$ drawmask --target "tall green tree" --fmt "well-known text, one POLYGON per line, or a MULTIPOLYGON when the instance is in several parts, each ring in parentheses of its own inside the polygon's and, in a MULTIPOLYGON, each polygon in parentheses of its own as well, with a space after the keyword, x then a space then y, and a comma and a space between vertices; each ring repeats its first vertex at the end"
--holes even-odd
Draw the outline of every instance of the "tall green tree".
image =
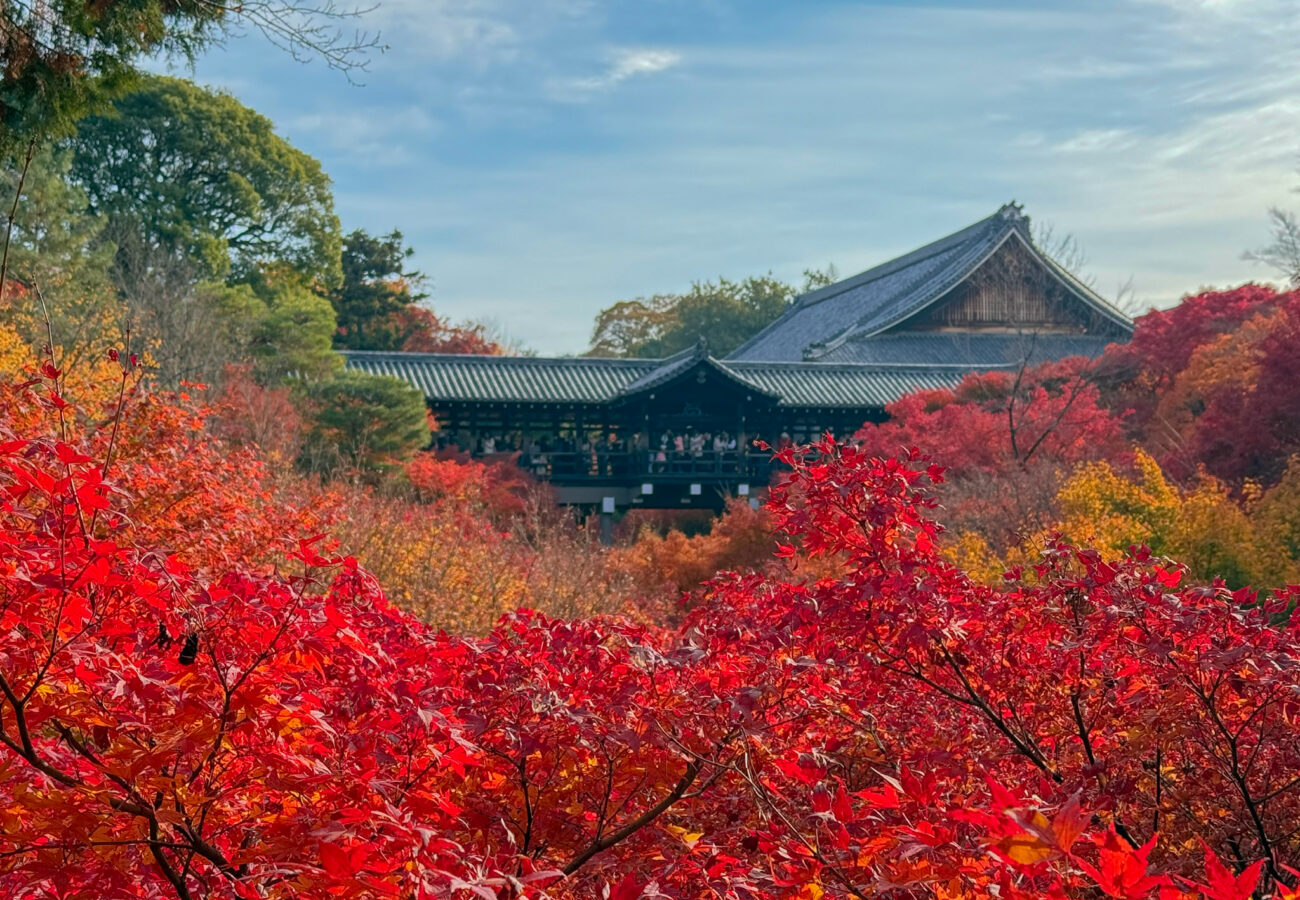
POLYGON ((291 272, 278 272, 258 279, 251 291, 263 305, 257 308, 248 351, 263 381, 292 377, 310 380, 323 378, 337 372, 343 360, 332 348, 332 340, 336 327, 336 318, 328 300, 312 290, 291 272))
POLYGON ((402 232, 395 230, 386 235, 376 236, 358 228, 346 236, 342 244, 342 281, 328 295, 338 321, 337 344, 340 348, 366 350, 398 350, 405 336, 395 315, 427 296, 422 290, 425 275, 407 267, 414 250, 404 246, 402 232))
POLYGON ((106 218, 108 236, 117 246, 117 269, 128 285, 179 259, 193 267, 196 279, 239 278, 269 263, 289 264, 315 283, 330 287, 340 280, 341 237, 329 180, 318 162, 277 135, 270 121, 226 93, 210 90, 180 79, 154 76, 143 78, 138 89, 117 100, 110 112, 83 119, 69 143, 74 155, 70 175, 86 194, 92 211, 106 218))
POLYGON ((102 110, 105 103, 131 84, 139 60, 163 56, 192 61, 201 49, 231 29, 254 28, 298 59, 316 58, 345 71, 365 64, 367 52, 377 44, 371 36, 343 31, 339 26, 359 13, 326 3, 314 7, 286 0, 245 0, 237 4, 196 0, 3 0, 0 4, 0 148, 0 152, 51 136, 62 137, 85 114, 102 110))
MULTIPOLYGON (((71 154, 43 149, 35 153, 28 166, 0 164, 0 203, 16 212, 1 273, 7 283, 0 306, 0 316, 33 347, 43 346, 51 335, 63 354, 60 362, 65 368, 77 366, 83 359, 99 358, 106 349, 105 342, 117 340, 122 309, 113 289, 111 275, 113 247, 101 241, 104 220, 88 211, 85 194, 66 180, 71 154), (14 197, 21 181, 21 196, 14 197), (43 311, 37 297, 44 301, 43 311)), ((0 229, 0 242, 6 233, 0 229)))
POLYGON ((104 289, 108 287, 113 248, 101 240, 105 220, 88 209, 88 197, 68 176, 72 160, 70 151, 45 148, 36 153, 26 166, 20 161, 0 166, 0 203, 15 210, 8 251, 8 276, 28 285, 39 284, 47 291, 57 284, 74 283, 85 289, 104 289), (22 195, 14 198, 20 182, 22 186, 22 195))

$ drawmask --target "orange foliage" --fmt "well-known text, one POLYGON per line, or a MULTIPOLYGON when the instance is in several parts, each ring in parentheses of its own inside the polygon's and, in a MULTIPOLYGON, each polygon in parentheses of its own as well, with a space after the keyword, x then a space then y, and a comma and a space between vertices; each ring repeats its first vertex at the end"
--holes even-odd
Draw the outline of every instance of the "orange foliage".
POLYGON ((525 511, 528 496, 543 488, 516 464, 517 453, 484 462, 472 459, 468 454, 423 452, 416 455, 405 467, 406 475, 420 500, 427 502, 451 500, 480 507, 490 514, 501 516, 517 515, 525 511))
POLYGON ((631 543, 611 551, 610 567, 626 574, 640 591, 648 595, 671 592, 679 596, 684 593, 700 594, 703 584, 722 571, 764 571, 775 565, 773 527, 766 511, 753 509, 744 499, 732 499, 708 532, 688 537, 680 530, 672 529, 662 536, 644 527, 631 543))

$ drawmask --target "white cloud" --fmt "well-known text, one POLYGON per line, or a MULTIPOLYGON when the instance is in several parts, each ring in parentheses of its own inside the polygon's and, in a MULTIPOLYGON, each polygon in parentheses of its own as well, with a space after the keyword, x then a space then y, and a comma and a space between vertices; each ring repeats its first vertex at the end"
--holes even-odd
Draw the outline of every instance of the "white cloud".
POLYGON ((612 89, 630 78, 662 72, 679 64, 682 58, 679 53, 666 49, 644 48, 620 48, 612 53, 605 70, 598 75, 563 79, 555 79, 550 82, 551 94, 556 99, 582 99, 589 95, 612 89))
POLYGON ((437 309, 453 318, 495 315, 543 351, 579 350, 596 310, 617 299, 686 287, 693 278, 766 272, 797 281, 801 268, 833 261, 848 274, 988 214, 1007 199, 1023 200, 1032 216, 1080 239, 1103 290, 1134 274, 1143 299, 1164 303, 1204 283, 1226 284, 1269 274, 1239 257, 1267 240, 1266 208, 1293 202, 1300 129, 1300 54, 1296 0, 1099 0, 1065 9, 1066 4, 813 4, 770 28, 681 31, 618 20, 610 4, 571 0, 386 0, 385 38, 393 47, 359 91, 304 87, 298 76, 250 79, 248 102, 272 115, 337 177, 339 209, 348 222, 378 231, 400 226, 417 250, 416 266, 435 275, 437 309))
POLYGON ((1078 132, 1055 146, 1057 152, 1068 154, 1110 152, 1122 150, 1132 146, 1135 138, 1126 129, 1090 129, 1078 132))

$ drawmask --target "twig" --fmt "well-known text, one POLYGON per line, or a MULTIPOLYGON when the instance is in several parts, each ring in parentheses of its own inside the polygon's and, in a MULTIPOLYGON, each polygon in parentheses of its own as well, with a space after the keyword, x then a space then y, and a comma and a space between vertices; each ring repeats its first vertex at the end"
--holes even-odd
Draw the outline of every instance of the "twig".
POLYGON ((7 219, 3 253, 0 257, 0 304, 4 300, 7 284, 7 276, 9 256, 13 226, 28 172, 36 147, 36 142, 33 138, 28 145, 17 184, 13 201, 7 219))

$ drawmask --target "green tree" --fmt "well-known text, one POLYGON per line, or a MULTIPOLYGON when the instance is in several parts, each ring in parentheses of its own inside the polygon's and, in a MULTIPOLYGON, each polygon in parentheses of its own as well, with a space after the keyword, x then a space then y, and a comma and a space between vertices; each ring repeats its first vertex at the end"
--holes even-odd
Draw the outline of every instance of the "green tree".
POLYGON ((684 294, 663 294, 619 302, 598 312, 588 356, 661 358, 692 347, 701 337, 705 338, 712 353, 720 356, 729 353, 784 312, 797 294, 834 282, 838 277, 833 264, 825 270, 805 269, 805 280, 800 290, 769 275, 749 277, 739 282, 720 277, 717 281, 696 282, 684 294))
POLYGON ((58 281, 74 281, 87 287, 108 288, 113 248, 101 241, 104 219, 88 209, 88 199, 84 192, 68 179, 73 157, 68 150, 44 149, 36 153, 24 174, 21 160, 11 161, 0 169, 0 203, 16 208, 8 257, 8 275, 27 284, 40 283, 44 287, 58 281), (22 196, 13 201, 20 179, 23 185, 22 196))
POLYGON ((722 355, 729 353, 784 312, 796 293, 792 286, 769 276, 758 276, 736 283, 723 278, 715 282, 696 283, 676 304, 676 323, 665 333, 666 352, 673 353, 689 347, 701 337, 705 338, 712 353, 722 355))
POLYGON ((679 299, 679 295, 656 295, 651 297, 620 301, 600 311, 597 315, 592 335, 592 343, 587 355, 602 357, 639 357, 658 358, 664 356, 665 335, 675 321, 675 306, 679 299))
POLYGON ((795 294, 792 286, 763 275, 736 282, 723 278, 715 282, 695 282, 687 293, 673 295, 659 295, 616 303, 598 314, 592 337, 591 355, 660 358, 691 347, 702 337, 706 339, 712 353, 720 355, 729 352, 780 314, 795 294))
POLYGON ((16 211, 2 270, 9 290, 1 291, 0 315, 32 346, 39 347, 48 341, 45 313, 56 345, 62 349, 65 369, 105 350, 105 341, 117 342, 121 310, 110 279, 113 248, 100 240, 103 220, 87 210, 86 195, 66 179, 71 154, 45 149, 35 154, 24 172, 22 162, 0 167, 0 200, 6 212, 16 211), (45 312, 41 310, 36 291, 45 302, 45 312), (29 290, 13 290, 15 283, 29 290), (21 181, 21 196, 14 198, 21 181))
POLYGON ((116 244, 118 276, 128 288, 179 259, 193 267, 196 279, 240 278, 268 263, 288 263, 312 281, 328 287, 339 282, 341 245, 339 224, 333 208, 331 184, 318 162, 277 135, 270 121, 225 93, 209 90, 180 79, 154 76, 143 78, 139 88, 115 101, 110 112, 83 119, 70 143, 74 155, 70 175, 87 195, 91 210, 106 219, 108 238, 116 244))
POLYGON ((395 230, 384 236, 375 236, 358 228, 344 238, 342 248, 342 281, 328 296, 338 320, 336 343, 341 348, 367 350, 398 350, 405 336, 396 315, 427 296, 421 289, 426 278, 422 273, 406 268, 414 250, 403 246, 402 232, 395 230))
POLYGON ((344 467, 372 473, 384 472, 428 442, 429 432, 424 397, 404 381, 388 376, 378 376, 349 370, 337 373, 333 377, 306 385, 306 395, 315 412, 303 453, 303 464, 311 470, 327 474, 344 467))
POLYGON ((343 359, 332 349, 332 340, 337 326, 333 309, 327 299, 312 291, 297 274, 290 270, 260 274, 250 286, 238 285, 224 297, 225 308, 235 319, 250 316, 254 324, 249 335, 248 356, 254 360, 260 380, 270 382, 289 377, 311 380, 325 378, 339 371, 343 359), (256 298, 256 303, 249 301, 244 291, 256 298))
POLYGON ((238 4, 190 0, 117 0, 90 3, 85 0, 3 0, 0 9, 0 152, 50 136, 63 137, 85 114, 99 110, 131 83, 139 59, 174 56, 191 62, 200 50, 227 31, 252 26, 298 59, 319 58, 334 68, 349 70, 361 65, 376 41, 365 34, 348 34, 337 26, 359 13, 326 3, 315 7, 279 0, 246 0, 238 4))

